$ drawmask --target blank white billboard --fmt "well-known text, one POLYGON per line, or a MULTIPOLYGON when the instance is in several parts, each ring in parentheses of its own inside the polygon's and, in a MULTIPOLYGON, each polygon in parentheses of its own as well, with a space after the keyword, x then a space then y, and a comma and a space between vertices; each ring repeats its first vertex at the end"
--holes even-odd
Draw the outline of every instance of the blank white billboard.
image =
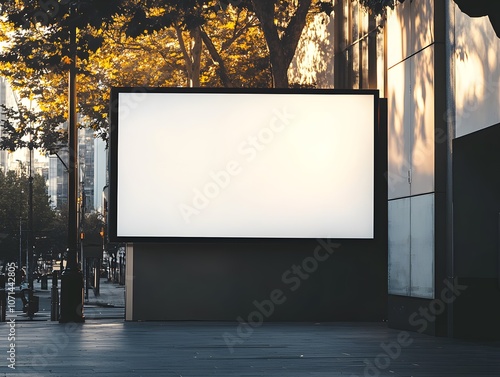
POLYGON ((112 220, 117 239, 126 240, 149 238, 206 238, 271 239, 323 238, 372 239, 374 226, 374 147, 376 92, 367 92, 340 94, 334 91, 304 92, 197 91, 165 89, 161 91, 115 89, 113 94, 111 143, 112 163, 112 220))

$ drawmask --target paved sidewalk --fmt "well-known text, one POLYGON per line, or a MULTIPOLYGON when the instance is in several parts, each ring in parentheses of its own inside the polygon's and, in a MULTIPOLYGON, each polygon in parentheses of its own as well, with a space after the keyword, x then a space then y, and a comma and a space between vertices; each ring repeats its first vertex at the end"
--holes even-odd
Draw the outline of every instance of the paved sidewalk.
MULTIPOLYGON (((125 287, 116 283, 108 282, 107 279, 101 279, 100 284, 100 294, 96 296, 93 289, 89 289, 89 298, 84 300, 84 314, 87 319, 124 319, 125 297, 125 287)), ((26 314, 22 312, 22 303, 20 298, 16 298, 15 314, 18 321, 50 321, 51 317, 51 293, 52 281, 49 279, 47 290, 41 289, 41 282, 34 281, 34 295, 39 297, 39 310, 32 319, 28 318, 26 314)), ((61 283, 59 279, 58 285, 60 294, 61 283)))
POLYGON ((0 362, 0 376, 53 376, 57 377, 76 376, 95 376, 113 377, 136 376, 146 377, 182 376, 186 377, 233 376, 348 377, 370 376, 393 377, 500 377, 500 343, 473 343, 434 337, 388 329, 384 324, 340 323, 311 324, 297 323, 265 323, 252 329, 235 323, 191 322, 135 322, 90 320, 82 324, 61 324, 53 322, 20 322, 15 325, 16 338, 12 347, 7 340, 10 324, 0 324, 0 352, 4 355, 0 362), (8 368, 10 361, 4 356, 10 353, 10 348, 14 348, 15 370, 8 368))
POLYGON ((100 294, 96 296, 93 289, 89 289, 89 295, 88 300, 85 300, 85 305, 93 305, 107 307, 112 307, 125 308, 125 286, 116 283, 110 282, 107 279, 103 278, 100 281, 100 294))

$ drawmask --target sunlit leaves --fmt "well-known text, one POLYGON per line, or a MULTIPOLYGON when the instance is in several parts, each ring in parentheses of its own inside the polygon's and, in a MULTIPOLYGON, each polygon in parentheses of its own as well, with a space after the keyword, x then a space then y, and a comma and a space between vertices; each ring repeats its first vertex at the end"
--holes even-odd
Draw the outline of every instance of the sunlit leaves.
MULTIPOLYGON (((228 7, 225 12, 219 12, 216 18, 211 19, 204 27, 224 62, 233 87, 269 87, 271 83, 271 76, 268 52, 264 36, 259 26, 259 22, 254 13, 246 9, 228 7)), ((221 86, 219 66, 211 62, 206 66, 204 79, 206 84, 210 86, 221 86)))
POLYGON ((31 98, 37 103, 36 122, 45 130, 35 137, 32 126, 19 126, 28 123, 18 114, 9 114, 9 124, 5 124, 6 136, 1 148, 15 149, 23 146, 28 135, 27 129, 38 147, 48 149, 65 135, 62 127, 67 117, 67 72, 73 58, 67 37, 70 30, 77 30, 78 110, 80 126, 90 127, 103 139, 107 139, 109 90, 114 86, 181 86, 190 85, 250 87, 271 85, 271 73, 268 47, 261 26, 261 21, 254 15, 252 2, 248 0, 228 1, 223 4, 217 0, 188 0, 183 2, 168 0, 84 1, 60 2, 45 10, 37 1, 4 1, 0 7, 9 20, 0 32, 0 41, 5 47, 0 55, 0 73, 7 78, 22 98, 31 98), (46 20, 42 22, 33 18, 36 13, 45 11, 46 20), (76 5, 70 10, 69 3, 76 5), (23 16, 24 24, 20 27, 23 16))
POLYGON ((7 108, 3 104, 1 108, 3 116, 2 125, 3 136, 0 140, 0 149, 12 151, 23 148, 38 149, 48 149, 52 146, 60 143, 67 139, 65 131, 59 126, 64 122, 64 118, 57 114, 46 113, 28 108, 20 103, 17 109, 7 108))

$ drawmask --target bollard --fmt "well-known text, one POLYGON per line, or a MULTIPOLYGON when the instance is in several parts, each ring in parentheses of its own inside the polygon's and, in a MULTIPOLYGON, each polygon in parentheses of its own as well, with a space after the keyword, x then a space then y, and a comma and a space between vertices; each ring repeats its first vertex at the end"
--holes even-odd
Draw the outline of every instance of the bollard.
POLYGON ((29 288, 21 290, 21 298, 23 302, 24 307, 23 308, 23 312, 32 320, 37 312, 39 311, 39 296, 35 296, 34 293, 33 289, 29 288))
POLYGON ((58 281, 58 275, 57 271, 53 271, 52 276, 51 298, 51 321, 58 321, 59 319, 59 302, 58 281))
POLYGON ((5 322, 6 320, 6 311, 7 301, 5 287, 5 275, 0 275, 0 322, 5 322))
POLYGON ((48 278, 46 274, 45 274, 40 277, 41 282, 41 289, 44 290, 48 290, 48 278))
POLYGON ((6 310, 7 302, 5 289, 0 288, 0 322, 5 322, 6 320, 6 310))

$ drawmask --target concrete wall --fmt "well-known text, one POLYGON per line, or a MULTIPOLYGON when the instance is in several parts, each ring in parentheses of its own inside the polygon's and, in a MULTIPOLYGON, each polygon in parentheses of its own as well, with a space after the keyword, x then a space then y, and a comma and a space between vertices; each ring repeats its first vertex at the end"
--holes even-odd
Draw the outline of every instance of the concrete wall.
POLYGON ((456 336, 467 338, 481 338, 500 339, 500 272, 500 123, 454 140, 453 146, 454 156, 453 178, 454 228, 454 273, 461 285, 467 287, 454 305, 454 332, 456 336))
POLYGON ((434 13, 434 7, 431 1, 420 0, 412 2, 406 1, 389 14, 387 30, 388 99, 389 107, 388 156, 389 241, 389 293, 417 297, 434 298, 434 215, 434 137, 435 133, 434 114, 434 78, 435 72, 434 13), (421 216, 412 214, 422 211, 427 215, 421 216), (419 263, 421 259, 428 261, 427 265, 419 263))
MULTIPOLYGON (((457 278, 469 287, 454 303, 450 303, 426 329, 429 334, 445 334, 463 337, 498 337, 494 317, 498 317, 498 283, 500 272, 497 173, 500 163, 497 158, 500 145, 492 144, 499 139, 491 127, 500 122, 500 42, 487 17, 472 18, 461 12, 453 0, 412 0, 399 4, 389 13, 385 30, 386 82, 377 79, 377 86, 388 99, 389 108, 388 137, 388 262, 389 324, 394 327, 412 329, 410 317, 421 308, 440 299, 447 288, 445 283, 457 278)), ((362 41, 367 30, 366 16, 361 16, 356 2, 335 1, 335 12, 331 19, 319 17, 313 28, 304 34, 300 46, 301 60, 294 63, 291 73, 302 83, 322 85, 321 75, 333 68, 329 65, 333 50, 335 87, 358 88, 364 86, 363 71, 369 72, 369 61, 364 60, 362 41)), ((377 52, 378 59, 384 55, 377 52)))
POLYGON ((453 16, 453 41, 451 55, 453 109, 449 109, 448 114, 454 115, 455 132, 453 146, 453 274, 466 289, 453 306, 453 332, 456 337, 475 339, 500 339, 500 259, 500 159, 500 40, 496 35, 487 17, 472 18, 463 13, 455 5, 453 16))
MULTIPOLYGON (((442 288, 446 270, 442 259, 446 252, 445 222, 446 194, 446 150, 447 132, 444 114, 446 110, 445 51, 444 27, 445 23, 445 1, 415 0, 398 4, 393 11, 389 11, 386 30, 387 40, 386 50, 387 58, 387 94, 389 111, 388 134, 388 261, 389 325, 400 328, 412 329, 408 315, 417 310, 422 304, 435 298, 442 288)), ((428 333, 436 334, 442 331, 440 321, 436 326, 428 327, 428 333)))
POLYGON ((130 286, 134 297, 128 297, 126 319, 131 320, 199 320, 252 321, 251 314, 257 309, 268 321, 382 321, 386 316, 386 257, 384 247, 372 242, 340 242, 330 246, 312 241, 304 242, 243 244, 239 243, 225 244, 133 244, 133 254, 127 249, 127 262, 133 260, 133 266, 127 278, 127 292, 130 286), (271 309, 269 300, 274 301, 271 309))
POLYGON ((500 122, 500 40, 495 34, 488 17, 472 18, 465 14, 455 4, 454 40, 453 63, 455 67, 455 78, 454 82, 455 88, 455 104, 456 136, 459 137, 491 126, 500 122))
POLYGON ((500 189, 498 179, 500 140, 498 133, 500 118, 500 76, 499 61, 500 43, 487 18, 472 18, 462 13, 452 0, 438 1, 416 0, 406 1, 389 14, 387 29, 387 66, 389 113, 388 143, 389 253, 388 258, 389 324, 394 327, 416 330, 411 319, 423 307, 441 304, 436 320, 427 324, 425 332, 431 334, 483 339, 500 337, 500 327, 497 320, 500 313, 499 217, 500 189), (445 301, 443 294, 452 282, 460 286, 457 296, 445 301))

